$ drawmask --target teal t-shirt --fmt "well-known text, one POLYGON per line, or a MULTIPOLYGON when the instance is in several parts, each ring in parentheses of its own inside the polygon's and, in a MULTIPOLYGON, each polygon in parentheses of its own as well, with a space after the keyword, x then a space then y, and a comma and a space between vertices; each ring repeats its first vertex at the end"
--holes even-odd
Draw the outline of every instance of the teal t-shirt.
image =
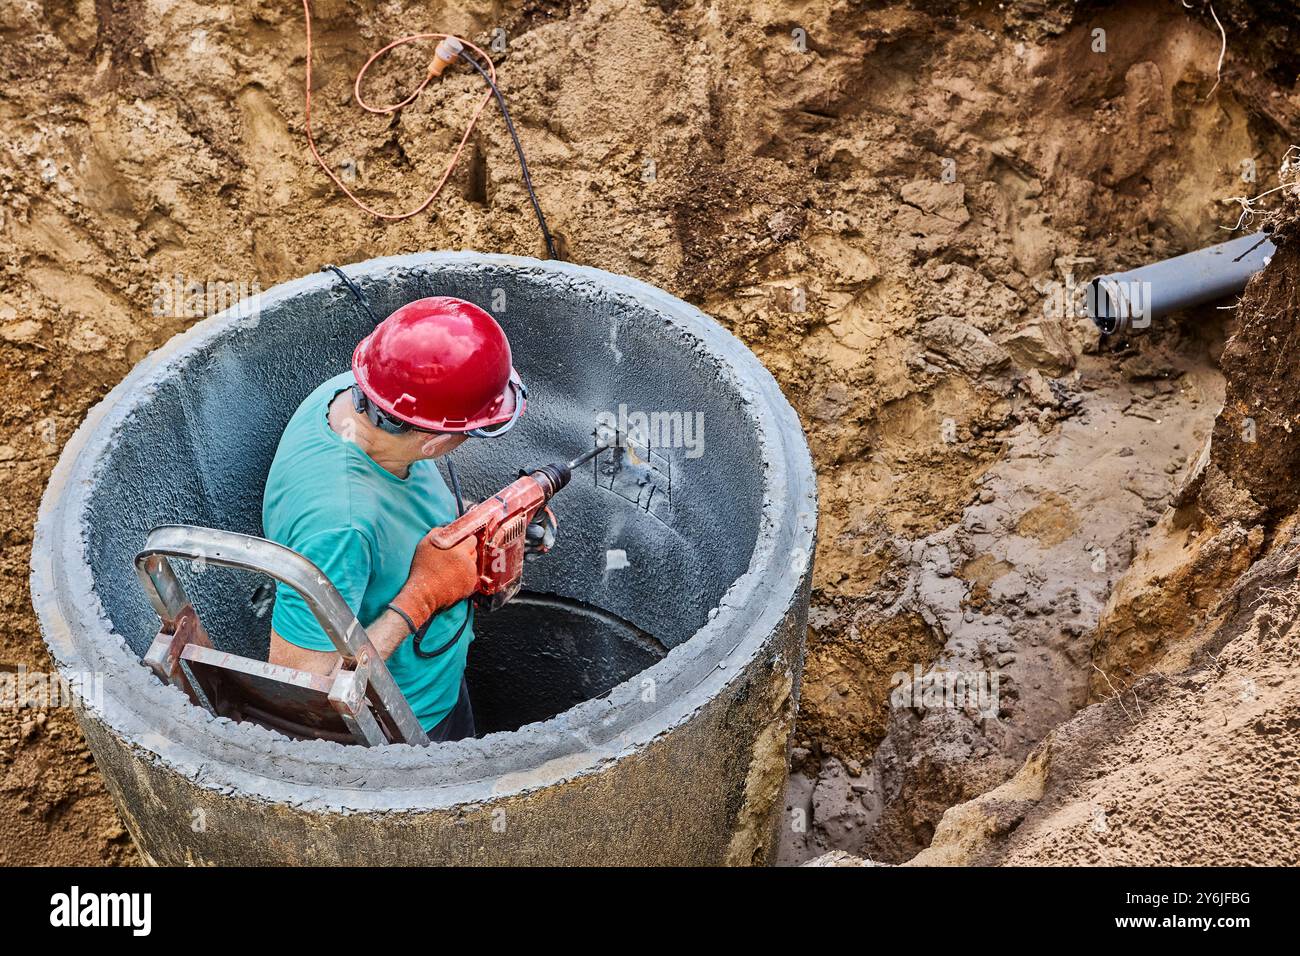
MULTIPOLYGON (((327 380, 302 402, 284 430, 267 480, 263 505, 263 525, 265 536, 304 555, 325 573, 364 626, 376 620, 405 583, 417 543, 431 528, 448 524, 456 517, 455 501, 433 461, 415 461, 405 479, 398 478, 330 428, 326 415, 332 398, 355 382, 351 371, 327 380)), ((455 646, 433 659, 417 658, 410 637, 387 659, 387 665, 426 731, 434 727, 456 704, 473 627, 467 627, 455 646)), ((320 651, 336 650, 301 597, 290 587, 279 584, 271 624, 278 635, 301 648, 320 651)), ((457 632, 468 610, 468 602, 462 602, 434 617, 421 644, 426 651, 441 648, 457 632)))

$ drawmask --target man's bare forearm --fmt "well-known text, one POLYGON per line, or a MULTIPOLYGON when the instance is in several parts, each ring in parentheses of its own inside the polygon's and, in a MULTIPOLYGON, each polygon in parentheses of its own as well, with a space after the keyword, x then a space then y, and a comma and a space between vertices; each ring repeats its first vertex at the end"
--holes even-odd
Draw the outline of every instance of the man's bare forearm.
MULTIPOLYGON (((326 675, 332 672, 339 662, 339 655, 335 652, 325 652, 305 649, 285 640, 272 630, 269 663, 326 675)), ((406 621, 392 610, 384 610, 366 629, 369 639, 383 659, 387 660, 411 633, 406 621)))
POLYGON ((408 623, 399 615, 390 609, 386 609, 367 627, 367 633, 372 643, 383 659, 387 660, 411 633, 408 623))

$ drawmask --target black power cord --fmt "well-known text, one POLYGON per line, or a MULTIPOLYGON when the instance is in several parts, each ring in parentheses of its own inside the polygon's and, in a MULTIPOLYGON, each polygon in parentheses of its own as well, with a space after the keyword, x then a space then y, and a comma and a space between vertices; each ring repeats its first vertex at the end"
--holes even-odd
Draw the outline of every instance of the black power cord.
POLYGON ((341 268, 333 264, 327 264, 321 267, 321 272, 333 272, 344 284, 354 297, 356 301, 376 326, 380 324, 380 319, 371 307, 368 301, 354 281, 343 272, 341 268))
POLYGON ((560 259, 555 243, 547 224, 534 190, 523 149, 513 123, 504 97, 486 69, 465 49, 461 49, 460 56, 476 70, 488 85, 495 97, 512 140, 518 157, 524 183, 547 249, 549 259, 560 259))

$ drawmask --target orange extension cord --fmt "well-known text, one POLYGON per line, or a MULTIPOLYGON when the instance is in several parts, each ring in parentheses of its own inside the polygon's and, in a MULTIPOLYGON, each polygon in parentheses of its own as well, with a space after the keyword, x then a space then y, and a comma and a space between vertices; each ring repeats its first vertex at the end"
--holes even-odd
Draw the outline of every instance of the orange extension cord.
MULTIPOLYGON (((480 116, 494 95, 491 85, 474 111, 459 143, 433 191, 415 209, 399 214, 384 213, 371 207, 355 195, 324 160, 315 143, 311 124, 313 51, 310 0, 303 0, 306 31, 305 106, 305 128, 309 147, 317 162, 335 184, 359 208, 378 218, 391 221, 405 220, 419 214, 429 207, 448 181, 480 116)), ((370 113, 391 114, 412 103, 425 88, 433 77, 432 73, 428 74, 411 95, 401 102, 385 106, 372 106, 364 100, 361 90, 364 75, 374 62, 398 46, 418 41, 432 39, 454 39, 475 52, 484 60, 493 84, 496 78, 495 68, 490 57, 481 49, 463 38, 437 33, 419 33, 402 37, 374 53, 358 71, 354 84, 354 95, 358 105, 370 113)))

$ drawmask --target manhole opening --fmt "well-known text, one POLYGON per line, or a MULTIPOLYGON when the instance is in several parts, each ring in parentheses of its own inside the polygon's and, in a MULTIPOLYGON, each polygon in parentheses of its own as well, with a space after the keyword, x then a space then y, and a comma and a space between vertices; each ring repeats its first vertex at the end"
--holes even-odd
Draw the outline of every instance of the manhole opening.
POLYGON ((659 640, 616 615, 575 600, 552 595, 524 593, 498 611, 476 617, 476 637, 469 654, 466 678, 471 691, 478 734, 515 730, 526 724, 547 719, 584 701, 603 696, 619 684, 653 665, 668 652, 659 640))

